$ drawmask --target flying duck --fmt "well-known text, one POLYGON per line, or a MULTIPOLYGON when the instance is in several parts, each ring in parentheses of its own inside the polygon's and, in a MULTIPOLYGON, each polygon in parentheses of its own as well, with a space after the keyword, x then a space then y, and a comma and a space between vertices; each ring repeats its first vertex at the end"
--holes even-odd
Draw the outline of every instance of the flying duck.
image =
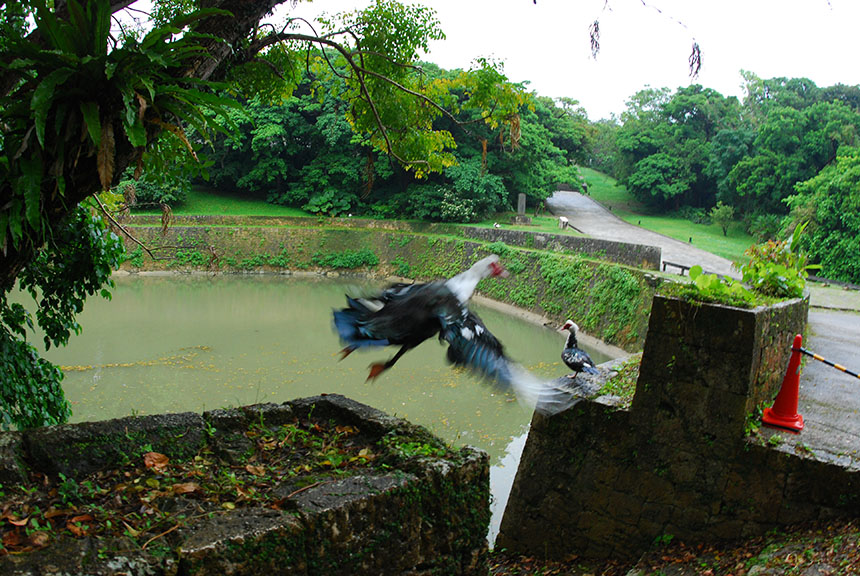
POLYGON ((445 281, 409 284, 394 283, 373 296, 354 298, 347 295, 347 307, 334 311, 334 325, 344 347, 341 351, 341 360, 361 347, 394 345, 401 347, 388 361, 371 364, 368 380, 373 380, 390 368, 408 351, 434 336, 448 343, 447 360, 452 364, 469 368, 472 372, 505 390, 512 389, 520 399, 534 405, 542 413, 557 413, 576 402, 568 393, 538 380, 506 356, 503 346, 475 313, 469 310, 468 303, 479 281, 489 277, 504 277, 508 275, 495 254, 479 261, 467 270, 445 281))

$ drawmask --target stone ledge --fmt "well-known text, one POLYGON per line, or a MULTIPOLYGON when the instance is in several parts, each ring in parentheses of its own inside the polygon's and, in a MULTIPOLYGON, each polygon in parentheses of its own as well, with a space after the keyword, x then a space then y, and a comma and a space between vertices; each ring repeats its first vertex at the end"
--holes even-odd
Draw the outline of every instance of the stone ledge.
MULTIPOLYGON (((0 434, 0 477, 35 478, 45 491, 59 486, 59 473, 84 483, 119 465, 133 452, 138 459, 144 441, 147 450, 171 452, 174 458, 227 455, 223 460, 229 467, 244 468, 239 455, 251 445, 240 440, 251 432, 297 421, 324 422, 331 427, 348 427, 378 454, 372 465, 350 470, 347 474, 309 478, 303 485, 294 475, 269 475, 275 485, 268 500, 249 499, 225 509, 201 495, 186 501, 180 492, 146 506, 201 511, 166 523, 154 534, 103 537, 75 536, 61 523, 50 533, 46 546, 38 550, 0 557, 0 573, 21 575, 74 574, 187 574, 408 575, 417 574, 485 575, 489 516, 489 462, 485 453, 468 447, 452 452, 424 429, 338 395, 324 395, 281 404, 268 404, 194 414, 179 414, 129 418, 0 434), (163 545, 147 548, 150 539, 163 545)), ((0 530, 16 529, 0 524, 0 530)))

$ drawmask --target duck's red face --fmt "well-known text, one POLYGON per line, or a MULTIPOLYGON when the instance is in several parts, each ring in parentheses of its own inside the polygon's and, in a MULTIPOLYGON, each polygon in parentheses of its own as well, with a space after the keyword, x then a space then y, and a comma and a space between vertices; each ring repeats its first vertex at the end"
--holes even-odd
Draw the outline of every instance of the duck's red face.
POLYGON ((508 277, 509 275, 508 271, 500 264, 497 262, 491 262, 490 265, 491 273, 491 277, 508 277))

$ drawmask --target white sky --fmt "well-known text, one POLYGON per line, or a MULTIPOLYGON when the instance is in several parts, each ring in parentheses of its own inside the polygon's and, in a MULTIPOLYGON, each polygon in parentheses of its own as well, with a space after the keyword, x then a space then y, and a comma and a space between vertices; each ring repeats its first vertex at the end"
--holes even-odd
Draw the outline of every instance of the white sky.
MULTIPOLYGON (((418 0, 436 11, 447 40, 434 43, 427 59, 447 69, 468 68, 475 57, 491 57, 504 61, 507 78, 516 82, 529 81, 528 88, 543 96, 578 99, 592 121, 623 112, 627 98, 646 86, 676 88, 690 84, 687 59, 694 39, 701 45, 703 66, 696 82, 727 95, 742 97, 740 70, 748 70, 761 77, 808 77, 819 86, 860 83, 860 0, 636 0, 609 0, 610 9, 604 10, 604 0, 512 0, 418 0), (601 51, 596 61, 591 58, 588 24, 600 17, 601 51)), ((301 2, 289 15, 312 17, 319 12, 336 13, 369 5, 369 0, 317 0, 313 3, 301 2)))

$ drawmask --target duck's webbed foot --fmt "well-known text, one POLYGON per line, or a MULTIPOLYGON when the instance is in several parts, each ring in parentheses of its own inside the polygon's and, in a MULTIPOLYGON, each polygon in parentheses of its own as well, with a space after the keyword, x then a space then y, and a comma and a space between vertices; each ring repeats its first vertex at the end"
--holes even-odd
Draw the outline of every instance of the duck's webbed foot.
POLYGON ((344 359, 352 353, 356 348, 352 346, 347 346, 340 351, 340 360, 344 359))
POLYGON ((370 373, 367 379, 368 381, 374 379, 384 371, 393 366, 405 352, 409 350, 409 346, 404 346, 390 359, 384 363, 375 363, 370 365, 370 373))
POLYGON ((368 381, 374 380, 377 377, 384 371, 388 368, 387 363, 375 363, 370 365, 370 371, 367 380, 368 381))

